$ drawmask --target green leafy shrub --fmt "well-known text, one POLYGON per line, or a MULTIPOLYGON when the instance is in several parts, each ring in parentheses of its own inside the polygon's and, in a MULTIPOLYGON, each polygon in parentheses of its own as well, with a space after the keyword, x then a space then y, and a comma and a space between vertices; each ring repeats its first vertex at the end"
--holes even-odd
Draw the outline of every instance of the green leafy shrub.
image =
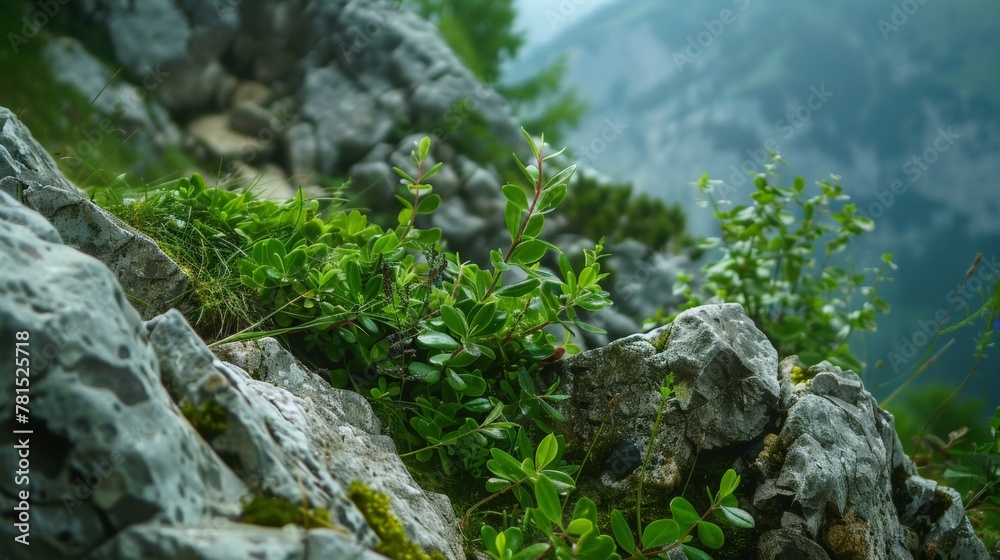
POLYGON ((716 494, 709 491, 710 507, 700 515, 691 503, 683 497, 674 497, 669 504, 672 518, 657 519, 643 526, 637 512, 636 533, 619 510, 613 509, 611 513, 611 533, 601 533, 597 505, 589 498, 583 497, 576 501, 571 514, 567 516, 568 496, 575 486, 574 482, 563 470, 551 469, 562 452, 562 443, 550 433, 539 444, 533 457, 520 461, 498 449, 492 449, 493 458, 488 465, 494 476, 487 485, 499 493, 509 489, 519 493, 518 500, 524 508, 524 526, 511 525, 499 532, 490 525, 483 525, 481 529, 482 544, 488 556, 495 559, 531 559, 552 553, 557 558, 574 558, 598 560, 656 558, 665 558, 672 549, 681 548, 690 560, 711 559, 706 552, 689 544, 696 535, 701 544, 710 549, 721 549, 725 540, 722 528, 708 519, 712 516, 732 526, 747 529, 754 527, 754 519, 739 507, 734 495, 741 478, 731 469, 724 474, 716 494), (526 544, 526 535, 537 533, 543 537, 543 542, 526 544))
MULTIPOLYGON (((551 403, 561 398, 554 385, 539 391, 533 378, 542 361, 579 349, 569 342, 570 326, 601 333, 580 319, 576 310, 598 311, 610 303, 601 286, 601 246, 586 252, 582 267, 574 268, 558 248, 539 238, 547 215, 563 202, 574 166, 546 175, 544 165, 559 154, 542 155, 542 148, 525 132, 534 160, 527 165, 516 159, 524 183, 504 185, 505 222, 511 241, 505 250, 492 250, 488 269, 462 260, 456 254, 439 252, 440 229, 420 229, 420 219, 436 210, 441 200, 428 182, 442 165, 424 168, 431 145, 426 137, 412 153, 412 171, 397 169, 407 196, 396 196, 402 206, 394 229, 384 229, 356 210, 321 213, 319 201, 305 199, 300 191, 294 199, 281 203, 257 199, 251 194, 210 189, 198 175, 159 186, 140 202, 115 205, 113 210, 144 229, 195 270, 196 294, 208 281, 234 296, 223 312, 239 317, 248 327, 223 342, 278 335, 305 360, 328 369, 334 386, 351 386, 369 396, 376 408, 396 416, 397 438, 421 462, 437 457, 447 473, 457 466, 474 473, 482 472, 492 445, 512 446, 515 422, 530 422, 544 430, 561 417, 551 403), (548 253, 554 253, 558 274, 540 267, 539 262, 548 253)), ((211 320, 202 301, 194 323, 211 320)))
POLYGON ((685 310, 712 300, 739 303, 775 346, 780 356, 796 354, 809 366, 825 359, 846 369, 863 372, 863 365, 847 346, 850 335, 858 331, 875 331, 875 315, 889 312, 889 305, 876 294, 876 286, 884 277, 886 268, 894 268, 890 254, 883 255, 881 266, 873 271, 859 273, 847 268, 833 266, 833 258, 853 240, 875 226, 870 219, 860 216, 838 183, 839 177, 817 182, 819 193, 808 195, 805 180, 797 177, 790 188, 776 184, 775 164, 782 160, 774 153, 774 160, 755 178, 751 204, 725 207, 728 201, 717 200, 714 192, 718 183, 704 175, 698 183, 699 191, 707 197, 721 226, 721 237, 710 238, 698 246, 704 250, 719 249, 720 254, 704 266, 704 286, 695 290, 693 275, 681 275, 675 290, 686 298, 685 310), (860 304, 855 296, 858 291, 864 297, 860 304))

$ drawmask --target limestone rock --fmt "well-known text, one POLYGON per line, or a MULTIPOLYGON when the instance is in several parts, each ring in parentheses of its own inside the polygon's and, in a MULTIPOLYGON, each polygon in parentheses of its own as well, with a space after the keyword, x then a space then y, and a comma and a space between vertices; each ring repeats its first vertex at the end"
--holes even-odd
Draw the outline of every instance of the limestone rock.
POLYGON ((164 254, 153 240, 137 232, 92 202, 63 177, 52 160, 26 129, 9 110, 0 107, 0 120, 3 124, 0 136, 0 159, 0 187, 31 208, 39 212, 54 226, 65 243, 101 260, 115 273, 131 302, 145 318, 152 317, 178 304, 187 292, 190 280, 171 259, 164 254))
POLYGON ((447 496, 423 491, 414 481, 396 454, 394 444, 388 436, 381 435, 381 425, 367 401, 359 393, 332 388, 328 381, 305 369, 273 339, 266 338, 257 341, 227 344, 216 348, 217 355, 246 371, 252 376, 255 386, 276 387, 293 395, 292 400, 301 407, 301 416, 296 418, 283 408, 283 414, 289 423, 298 423, 314 448, 311 452, 322 459, 327 470, 335 480, 346 487, 354 479, 390 496, 393 513, 402 521, 411 540, 428 549, 439 549, 450 558, 463 558, 462 538, 457 529, 457 520, 447 496))
MULTIPOLYGON (((228 345, 222 352, 264 378, 256 381, 239 367, 216 358, 175 309, 143 324, 110 271, 97 260, 60 243, 54 228, 5 193, 0 193, 0 261, 10 264, 0 269, 0 334, 11 341, 19 331, 29 333, 31 368, 30 434, 0 433, 0 463, 18 464, 14 438, 25 437, 30 441, 30 485, 10 476, 0 482, 0 509, 12 512, 21 491, 30 491, 31 548, 14 548, 14 558, 174 558, 194 556, 207 560, 238 558, 378 558, 368 550, 378 539, 344 491, 356 479, 391 496, 392 508, 415 543, 442 550, 450 559, 462 558, 462 540, 447 498, 425 494, 413 481, 388 438, 378 434, 379 424, 365 400, 358 394, 333 389, 327 382, 301 368, 274 340, 228 345), (268 529, 239 523, 243 501, 253 495, 275 496, 330 511, 333 529, 268 529), (213 424, 188 422, 181 410, 215 410, 213 424)), ((0 411, 14 419, 15 376, 0 378, 0 411)), ((16 530, 13 521, 0 527, 0 537, 12 541, 16 530)), ((13 346, 0 349, 0 357, 13 363, 13 346)))
MULTIPOLYGON (((0 510, 11 513, 18 491, 30 491, 31 548, 13 547, 14 558, 76 558, 132 524, 153 521, 163 524, 196 524, 217 515, 236 515, 239 511, 235 498, 243 495, 247 487, 225 466, 183 418, 160 383, 159 362, 146 337, 141 318, 129 304, 116 279, 101 262, 67 246, 39 237, 22 223, 38 222, 24 206, 9 205, 3 213, 22 217, 0 222, 0 311, 0 335, 13 342, 16 332, 29 332, 30 370, 30 421, 22 427, 30 430, 30 485, 18 484, 13 476, 0 479, 0 510)), ((15 375, 0 376, 0 409, 6 418, 15 418, 15 375)), ((8 429, 0 432, 0 464, 16 465, 14 434, 8 429)), ((14 524, 4 521, 0 533, 5 542, 12 543, 14 524)), ((0 349, 0 358, 9 363, 15 361, 13 344, 0 349)))
POLYGON ((640 460, 630 460, 629 450, 645 450, 661 399, 658 389, 669 372, 674 374, 673 397, 664 402, 663 413, 648 462, 644 489, 653 499, 666 501, 677 493, 695 468, 692 485, 716 485, 724 469, 732 467, 741 475, 740 505, 756 517, 758 537, 741 536, 739 553, 767 559, 830 558, 911 559, 932 544, 944 558, 987 558, 986 552, 963 513, 959 494, 919 477, 910 459, 903 454, 890 414, 880 409, 857 376, 824 362, 808 369, 811 381, 793 386, 788 375, 797 364, 793 356, 778 364, 776 351, 737 304, 706 305, 683 312, 671 324, 643 335, 634 335, 564 360, 555 372, 564 380, 566 422, 561 427, 570 448, 587 448, 603 421, 604 427, 593 451, 593 460, 605 462, 603 472, 595 470, 581 478, 577 486, 590 497, 621 507, 635 494, 640 460), (714 465, 718 472, 707 474, 705 465, 714 465))

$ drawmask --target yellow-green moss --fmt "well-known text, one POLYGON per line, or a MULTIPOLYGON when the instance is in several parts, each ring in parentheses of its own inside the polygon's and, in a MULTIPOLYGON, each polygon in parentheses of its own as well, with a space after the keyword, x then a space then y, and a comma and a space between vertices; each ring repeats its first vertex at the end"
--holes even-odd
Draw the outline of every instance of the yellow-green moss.
POLYGON ((380 553, 395 560, 445 560, 444 555, 437 551, 425 552, 417 545, 410 541, 401 522, 390 510, 390 500, 387 495, 373 490, 366 485, 358 481, 352 481, 348 493, 348 498, 356 505, 380 540, 375 550, 380 553))
POLYGON ((799 366, 794 366, 791 370, 789 376, 793 384, 797 384, 803 382, 808 383, 812 377, 807 370, 799 366))
POLYGON ((215 401, 204 400, 199 407, 190 402, 183 403, 180 408, 181 412, 204 439, 210 441, 227 430, 228 426, 228 412, 215 401))
POLYGON ((325 509, 309 509, 300 505, 296 505, 285 499, 271 496, 256 495, 243 503, 242 520, 247 523, 273 527, 282 527, 289 524, 295 524, 306 528, 315 527, 332 527, 329 511, 325 509))

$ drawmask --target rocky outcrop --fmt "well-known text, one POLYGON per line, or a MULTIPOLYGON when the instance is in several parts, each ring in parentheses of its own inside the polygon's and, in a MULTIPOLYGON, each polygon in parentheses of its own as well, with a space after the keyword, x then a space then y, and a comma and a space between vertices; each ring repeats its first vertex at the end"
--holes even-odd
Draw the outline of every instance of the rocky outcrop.
POLYGON ((112 269, 129 299, 145 318, 150 318, 179 304, 187 292, 190 281, 175 263, 159 249, 155 241, 137 232, 91 201, 59 172, 54 161, 33 138, 28 130, 8 109, 0 107, 0 190, 42 214, 55 228, 63 242, 99 259, 112 269))
MULTIPOLYGON (((0 536, 10 544, 18 533, 29 532, 30 547, 14 546, 14 558, 173 558, 195 556, 205 559, 260 557, 307 558, 376 558, 367 551, 379 539, 345 493, 350 481, 359 480, 391 497, 393 510, 415 543, 442 550, 450 559, 461 558, 461 542, 447 497, 427 495, 413 482, 365 401, 359 395, 336 390, 299 366, 272 340, 226 347, 224 354, 278 384, 252 378, 243 368, 217 359, 175 310, 143 323, 110 271, 99 261, 59 242, 56 230, 4 192, 0 194, 0 260, 8 264, 0 272, 0 334, 7 340, 27 340, 30 358, 29 385, 17 380, 17 386, 30 388, 26 422, 15 426, 15 375, 0 379, 0 410, 8 420, 0 436, 2 464, 18 465, 17 444, 31 452, 23 455, 25 478, 4 477, 0 485, 0 510, 5 519, 0 536), (241 522, 244 503, 254 496, 275 497, 329 511, 330 528, 265 529, 241 522), (10 517, 20 503, 26 513, 22 532, 10 517)), ((9 344, 0 353, 2 360, 14 363, 14 346, 9 344)))
POLYGON ((644 489, 652 503, 665 502, 683 488, 693 469, 697 473, 690 485, 718 484, 716 477, 727 468, 735 468, 743 477, 741 505, 757 518, 755 533, 737 538, 745 547, 732 553, 761 558, 864 558, 869 560, 924 558, 927 550, 936 550, 944 559, 986 559, 986 550, 974 534, 957 493, 918 476, 915 466, 903 452, 890 414, 880 409, 857 376, 824 362, 806 370, 793 356, 779 364, 773 347, 737 304, 703 306, 681 313, 672 324, 646 334, 636 335, 562 361, 559 371, 569 398, 562 410, 567 419, 563 427, 570 448, 592 441, 603 421, 604 427, 593 454, 605 467, 580 483, 585 492, 619 507, 635 494, 642 450, 646 449, 667 373, 673 373, 672 398, 666 401, 646 472, 644 489), (790 374, 796 366, 807 381, 793 385, 790 374))

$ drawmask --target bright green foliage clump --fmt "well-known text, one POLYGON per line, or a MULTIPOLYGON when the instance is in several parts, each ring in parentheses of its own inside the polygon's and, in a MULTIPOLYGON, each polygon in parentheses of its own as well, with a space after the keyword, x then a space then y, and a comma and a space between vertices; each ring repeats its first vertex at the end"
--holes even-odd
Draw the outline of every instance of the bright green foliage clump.
POLYGON ((705 282, 701 290, 695 291, 693 275, 681 275, 676 290, 686 298, 685 309, 701 305, 708 299, 742 304, 747 314, 770 339, 781 356, 796 354, 808 365, 827 360, 836 365, 859 372, 863 372, 863 365, 848 347, 847 340, 854 331, 874 331, 876 313, 889 313, 889 305, 875 294, 875 290, 887 267, 894 268, 890 255, 886 254, 879 268, 863 273, 831 265, 831 259, 857 237, 874 228, 873 221, 857 214, 855 204, 842 202, 848 199, 835 177, 817 182, 821 192, 810 196, 803 178, 796 178, 790 188, 775 184, 775 163, 782 160, 775 154, 774 163, 766 164, 764 173, 757 175, 751 204, 725 207, 726 201, 717 200, 714 192, 719 183, 703 176, 698 185, 700 192, 707 197, 721 226, 721 237, 708 239, 700 247, 707 250, 718 247, 722 254, 704 266, 705 282), (863 301, 852 299, 857 291, 861 293, 863 301))
POLYGON ((366 485, 358 481, 353 481, 348 491, 348 497, 357 507, 380 540, 374 550, 394 560, 444 560, 444 555, 437 551, 425 552, 417 545, 410 541, 401 522, 390 510, 390 499, 386 494, 374 491, 366 485))
POLYGON ((423 168, 431 145, 426 138, 411 155, 416 176, 397 168, 409 197, 397 196, 402 206, 396 229, 384 230, 357 212, 334 212, 322 219, 305 205, 290 236, 256 241, 238 267, 244 283, 257 291, 260 300, 273 310, 273 330, 241 334, 231 339, 284 333, 308 360, 329 365, 332 382, 338 386, 352 385, 379 401, 405 404, 409 427, 419 446, 416 457, 425 462, 437 454, 446 470, 456 461, 467 470, 479 472, 487 459, 490 442, 509 440, 512 425, 498 418, 517 419, 527 416, 544 427, 547 418, 562 418, 547 401, 555 398, 551 390, 541 395, 527 373, 564 349, 575 353, 576 347, 552 332, 551 327, 574 325, 585 330, 600 331, 577 318, 576 307, 596 312, 610 303, 600 285, 600 248, 587 252, 583 267, 577 273, 559 249, 539 238, 546 216, 564 199, 573 166, 544 179, 542 166, 556 154, 545 156, 526 133, 536 161, 528 166, 516 161, 528 184, 504 184, 505 221, 511 240, 508 249, 491 251, 492 271, 438 250, 440 229, 419 229, 417 219, 436 210, 441 201, 427 181, 441 167, 423 168), (547 252, 556 252, 559 276, 538 266, 547 252), (509 284, 511 268, 520 268, 523 280, 509 284))
POLYGON ((472 507, 463 520, 463 527, 475 509, 509 491, 514 495, 520 508, 518 515, 505 515, 506 527, 499 532, 487 523, 481 527, 480 535, 485 552, 495 560, 528 560, 553 554, 555 558, 574 558, 600 560, 667 558, 670 551, 680 547, 690 560, 712 560, 706 552, 690 545, 696 535, 702 545, 713 550, 721 548, 725 540, 722 528, 708 519, 712 515, 726 524, 741 530, 755 527, 753 516, 739 508, 735 493, 741 479, 732 468, 723 473, 718 490, 714 495, 708 488, 709 508, 701 515, 688 500, 679 496, 669 502, 672 518, 658 519, 644 525, 641 508, 644 477, 665 404, 673 396, 674 376, 668 373, 660 388, 660 402, 636 488, 635 533, 619 509, 612 509, 610 515, 611 533, 601 533, 597 503, 587 497, 579 498, 574 505, 571 516, 567 517, 567 507, 577 482, 571 475, 582 467, 560 465, 565 443, 562 438, 549 434, 533 449, 523 441, 518 442, 519 459, 495 447, 487 466, 494 476, 485 485, 492 494, 472 507), (529 545, 525 541, 536 534, 543 540, 529 545), (512 520, 523 519, 519 526, 512 520))
POLYGON ((199 407, 190 402, 186 402, 180 406, 181 413, 206 441, 210 441, 225 432, 228 427, 228 414, 222 406, 212 400, 204 400, 199 407))
POLYGON ((241 518, 244 522, 252 524, 273 527, 282 527, 289 524, 293 524, 308 528, 317 527, 334 528, 330 518, 329 511, 321 508, 315 509, 297 505, 285 499, 271 496, 256 495, 244 502, 241 518))
MULTIPOLYGON (((199 175, 157 187, 143 201, 117 205, 114 210, 133 222, 189 259, 181 259, 194 270, 195 298, 207 281, 231 294, 232 311, 225 312, 251 327, 225 339, 231 341, 278 335, 305 360, 328 369, 334 386, 352 386, 371 398, 378 411, 388 411, 398 441, 422 462, 437 457, 448 473, 456 465, 474 473, 481 472, 494 444, 512 448, 516 422, 533 422, 544 430, 561 417, 551 403, 561 398, 553 386, 539 391, 533 377, 544 361, 579 351, 569 340, 569 326, 595 332, 604 332, 580 320, 576 310, 598 311, 610 303, 601 286, 601 246, 586 252, 582 267, 574 268, 557 247, 539 238, 547 215, 564 200, 575 166, 546 175, 545 164, 558 154, 542 155, 541 147, 525 132, 535 160, 527 165, 517 160, 524 184, 505 184, 502 191, 507 200, 504 219, 511 240, 508 248, 492 251, 489 268, 462 261, 457 254, 440 252, 440 229, 422 229, 419 222, 442 202, 428 181, 441 167, 424 168, 431 145, 426 137, 412 153, 413 170, 397 169, 408 196, 396 196, 402 206, 394 229, 384 229, 357 211, 333 210, 323 215, 318 201, 298 197, 282 203, 256 199, 252 194, 209 189, 199 175), (558 274, 539 267, 540 259, 554 252, 558 274)), ((196 325, 213 315, 203 311, 194 315, 196 325)))
POLYGON ((124 221, 153 238, 191 277, 192 285, 191 302, 187 305, 186 315, 206 339, 212 340, 246 327, 259 319, 261 311, 254 291, 244 285, 239 275, 237 263, 257 241, 270 238, 285 239, 295 235, 303 216, 315 215, 320 202, 304 200, 300 191, 297 197, 281 203, 257 198, 250 190, 235 192, 208 187, 203 178, 196 174, 191 178, 182 178, 152 187, 135 199, 125 198, 111 191, 96 199, 124 221))
POLYGON ((487 487, 498 493, 513 489, 525 511, 523 526, 509 526, 500 532, 488 525, 483 525, 481 532, 482 544, 487 554, 494 559, 527 560, 550 554, 557 558, 573 558, 599 560, 665 558, 672 549, 681 548, 690 560, 703 560, 711 558, 707 553, 688 544, 696 536, 703 546, 714 550, 722 547, 725 539, 722 527, 708 519, 712 516, 734 527, 749 529, 755 526, 752 516, 738 507, 734 494, 741 479, 731 468, 723 475, 718 491, 713 494, 709 489, 710 507, 700 515, 691 503, 683 497, 676 497, 669 503, 672 518, 659 519, 642 526, 641 517, 637 512, 637 532, 633 530, 621 512, 614 508, 611 513, 611 533, 602 533, 599 524, 597 505, 585 496, 576 501, 571 515, 567 516, 568 496, 564 499, 575 487, 575 481, 561 470, 552 469, 562 452, 562 442, 550 434, 542 439, 533 456, 520 461, 496 448, 488 467, 497 477, 490 480, 487 487), (525 546, 526 534, 542 534, 546 540, 525 546), (532 489, 534 501, 526 488, 532 489))

